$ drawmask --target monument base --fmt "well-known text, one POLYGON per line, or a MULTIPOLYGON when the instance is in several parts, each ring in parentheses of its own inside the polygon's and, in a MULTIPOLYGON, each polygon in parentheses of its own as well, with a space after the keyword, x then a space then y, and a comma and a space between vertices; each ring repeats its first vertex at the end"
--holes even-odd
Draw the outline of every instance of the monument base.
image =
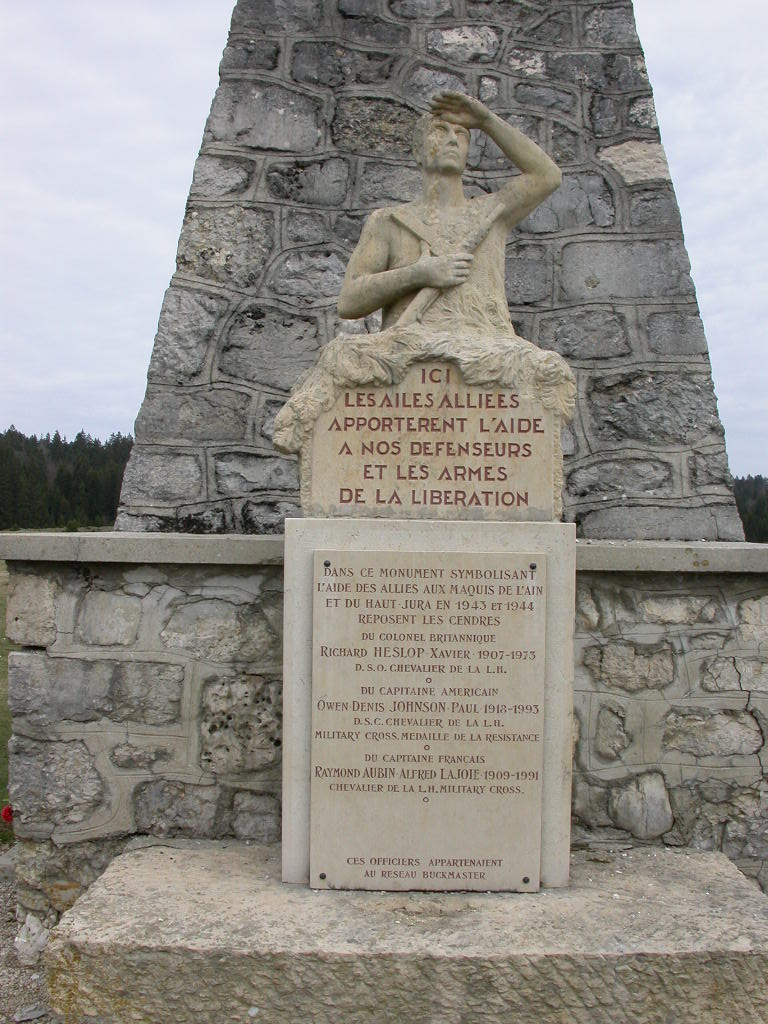
POLYGON ((280 884, 280 848, 190 841, 142 849, 121 856, 60 921, 46 954, 52 1007, 67 1024, 146 1024, 257 1021, 273 1024, 402 1024, 440 1020, 441 1024, 614 1024, 628 1020, 654 1024, 743 1024, 768 1020, 768 900, 722 855, 648 848, 574 855, 569 888, 532 895, 315 892, 304 886, 280 884))

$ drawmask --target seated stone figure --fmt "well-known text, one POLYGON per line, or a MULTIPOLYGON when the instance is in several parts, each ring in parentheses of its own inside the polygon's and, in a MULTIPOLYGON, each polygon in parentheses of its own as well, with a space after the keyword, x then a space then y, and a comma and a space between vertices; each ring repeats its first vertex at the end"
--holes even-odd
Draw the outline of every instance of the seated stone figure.
MULTIPOLYGON (((537 399, 563 422, 572 416, 575 394, 574 377, 562 357, 517 336, 510 320, 505 294, 504 263, 506 241, 509 231, 560 185, 561 171, 536 144, 472 97, 447 91, 432 98, 431 112, 416 121, 414 151, 423 173, 423 194, 419 201, 377 210, 368 218, 349 264, 338 301, 341 319, 358 319, 382 309, 382 330, 373 334, 340 332, 322 351, 315 366, 297 384, 275 422, 274 443, 277 450, 301 455, 302 504, 307 496, 312 430, 317 417, 331 407, 342 390, 353 387, 398 385, 414 362, 439 359, 455 364, 467 384, 512 389, 537 399), (472 128, 484 131, 521 171, 489 195, 467 199, 462 186, 472 128)), ((558 426, 557 451, 561 467, 558 426)))
POLYGON ((426 326, 473 332, 510 333, 511 329, 504 288, 504 256, 507 234, 561 184, 559 168, 537 145, 474 98, 447 91, 432 98, 431 113, 419 118, 414 135, 413 153, 422 170, 423 188, 421 200, 377 211, 370 216, 351 259, 339 299, 339 313, 342 318, 360 318, 382 308, 384 329, 418 320, 426 326), (461 186, 473 128, 484 131, 521 172, 489 196, 467 199, 461 186))

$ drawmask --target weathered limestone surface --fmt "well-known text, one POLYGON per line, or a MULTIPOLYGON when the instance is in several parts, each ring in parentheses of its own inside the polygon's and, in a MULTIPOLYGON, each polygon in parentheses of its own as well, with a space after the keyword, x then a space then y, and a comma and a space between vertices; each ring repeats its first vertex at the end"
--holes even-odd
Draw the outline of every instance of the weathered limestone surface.
MULTIPOLYGON (((734 540, 743 536, 733 499, 707 353, 677 209, 630 2, 443 0, 238 0, 221 66, 221 81, 204 134, 179 245, 177 269, 163 304, 131 461, 125 477, 118 526, 121 530, 276 533, 298 507, 296 465, 277 457, 271 441, 275 412, 339 327, 335 305, 343 273, 366 216, 384 203, 401 203, 417 196, 420 176, 409 156, 411 126, 433 91, 446 88, 469 92, 539 143, 564 170, 564 185, 522 224, 508 247, 506 285, 511 317, 520 335, 567 357, 578 379, 580 412, 565 436, 565 513, 584 537, 734 540)), ((493 142, 476 132, 465 178, 469 196, 492 191, 507 173, 505 160, 493 142)), ((379 329, 374 316, 352 325, 359 333, 379 329)))
MULTIPOLYGON (((280 830, 282 566, 276 538, 231 538, 233 564, 222 564, 221 539, 200 538, 199 565, 113 561, 141 543, 158 556, 161 542, 182 561, 195 558, 190 538, 96 538, 110 562, 93 561, 98 546, 93 537, 43 535, 28 542, 52 560, 63 547, 91 552, 86 561, 9 562, 11 581, 7 621, 23 649, 10 657, 9 696, 13 720, 11 793, 22 850, 18 868, 22 950, 34 957, 56 919, 123 848, 130 837, 227 837, 277 842, 280 830), (257 564, 247 545, 258 545, 266 564, 257 564)), ((768 715, 768 574, 745 571, 747 546, 655 547, 581 544, 577 557, 583 567, 577 577, 574 800, 574 842, 594 847, 606 841, 722 851, 763 888, 768 887, 768 782, 764 770, 768 715), (681 571, 658 572, 665 563, 681 571)), ((8 536, 3 552, 9 557, 20 538, 8 536)))
POLYGON ((70 1024, 162 1024, 171 1005, 177 1024, 264 1019, 276 1024, 312 1021, 318 1024, 401 1024, 412 1021, 537 1024, 615 1024, 620 1019, 655 1024, 758 1024, 768 1016, 768 996, 764 982, 768 959, 768 903, 723 856, 653 849, 575 855, 570 887, 533 895, 316 892, 279 883, 278 850, 266 847, 201 843, 144 849, 118 858, 56 928, 46 956, 52 1006, 70 1024))

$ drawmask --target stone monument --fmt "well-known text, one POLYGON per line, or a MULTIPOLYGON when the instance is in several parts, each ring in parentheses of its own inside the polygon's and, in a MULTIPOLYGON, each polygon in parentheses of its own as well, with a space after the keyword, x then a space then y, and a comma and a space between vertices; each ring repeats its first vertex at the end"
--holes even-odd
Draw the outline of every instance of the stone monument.
POLYGON ((275 420, 275 447, 299 457, 303 511, 312 518, 286 521, 286 594, 285 703, 283 877, 319 888, 537 890, 540 884, 563 885, 568 879, 572 683, 571 632, 575 568, 573 528, 561 524, 562 458, 559 434, 573 414, 575 380, 564 359, 517 336, 508 316, 503 270, 506 235, 561 183, 560 170, 536 144, 469 95, 443 91, 415 125, 413 151, 422 175, 421 199, 373 212, 351 257, 338 302, 342 317, 360 318, 382 310, 382 331, 363 335, 339 332, 295 389, 275 420), (519 171, 489 195, 466 198, 462 182, 473 128, 486 134, 519 171))

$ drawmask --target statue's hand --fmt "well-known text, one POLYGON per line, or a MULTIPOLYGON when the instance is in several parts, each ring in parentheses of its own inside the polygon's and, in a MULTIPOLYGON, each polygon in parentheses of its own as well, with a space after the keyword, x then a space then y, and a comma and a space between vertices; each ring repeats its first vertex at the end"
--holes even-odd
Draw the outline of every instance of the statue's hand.
POLYGON ((438 257, 423 255, 415 265, 418 273, 421 287, 447 288, 463 283, 468 279, 473 259, 473 254, 468 252, 460 252, 438 257))
POLYGON ((431 112, 433 116, 468 129, 475 128, 483 128, 492 115, 485 105, 478 100, 465 94, 451 91, 446 91, 434 95, 431 100, 431 112))

